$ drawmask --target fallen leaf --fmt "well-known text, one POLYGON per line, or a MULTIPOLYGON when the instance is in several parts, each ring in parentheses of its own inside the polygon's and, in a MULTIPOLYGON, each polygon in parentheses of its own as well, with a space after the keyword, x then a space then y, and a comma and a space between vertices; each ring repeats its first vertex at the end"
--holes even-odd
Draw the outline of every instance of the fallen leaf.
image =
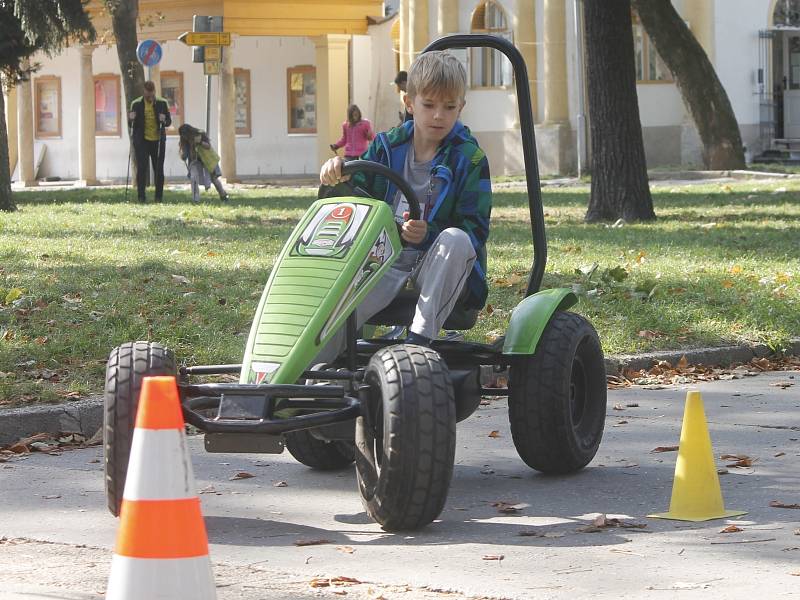
POLYGON ((678 451, 679 447, 679 446, 675 445, 677 446, 661 446, 657 447, 652 450, 651 449, 651 453, 660 453, 667 452, 678 451))
POLYGON ((333 543, 327 539, 320 539, 306 540, 302 539, 300 540, 296 540, 294 543, 295 546, 304 546, 321 545, 333 543))
POLYGON ((625 407, 623 405, 619 404, 614 404, 613 409, 614 410, 620 411, 624 410, 625 407))
POLYGON ((288 483, 284 481, 277 481, 273 483, 273 487, 288 487, 288 483))
POLYGON ((774 457, 780 457, 785 456, 785 452, 779 452, 775 454, 774 453, 774 457))
POLYGON ((230 480, 238 480, 247 479, 255 477, 255 475, 245 471, 240 471, 236 473, 231 477, 230 476, 230 480))
POLYGON ((42 497, 44 498, 42 499, 48 500, 61 498, 61 495, 47 495, 42 497))
POLYGON ((216 493, 216 488, 212 485, 208 485, 198 491, 198 494, 216 493))
POLYGON ((497 438, 501 437, 499 430, 492 430, 488 435, 488 437, 493 438, 497 438))
POLYGON ((355 578, 340 576, 328 578, 326 577, 314 577, 309 583, 311 587, 318 588, 336 586, 344 586, 360 584, 363 583, 355 578))
POLYGON ((800 509, 800 504, 795 503, 793 504, 788 504, 778 501, 774 500, 769 503, 769 507, 788 509, 800 509))
POLYGON ((793 382, 789 382, 781 381, 783 382, 778 382, 770 383, 769 385, 773 387, 780 387, 781 389, 785 389, 794 385, 794 383, 793 382))
POLYGON ((719 533, 735 533, 743 531, 743 529, 733 524, 731 524, 719 531, 719 533))
POLYGON ((497 509, 499 513, 512 514, 518 512, 524 508, 531 506, 526 503, 519 503, 513 504, 508 502, 502 501, 497 501, 490 504, 497 509))
POLYGON ((482 556, 482 560, 491 561, 501 561, 504 559, 504 555, 487 554, 482 556))
POLYGON ((582 533, 593 533, 616 527, 624 528, 643 529, 647 527, 647 524, 627 523, 617 518, 608 518, 605 514, 601 514, 594 518, 592 524, 578 529, 575 531, 582 533))
POLYGON ((723 460, 734 460, 734 463, 724 465, 727 467, 752 467, 754 462, 758 460, 757 458, 752 458, 746 455, 736 455, 726 454, 719 457, 723 460))
POLYGON ((347 554, 353 554, 356 550, 350 546, 338 546, 337 545, 336 550, 347 554))

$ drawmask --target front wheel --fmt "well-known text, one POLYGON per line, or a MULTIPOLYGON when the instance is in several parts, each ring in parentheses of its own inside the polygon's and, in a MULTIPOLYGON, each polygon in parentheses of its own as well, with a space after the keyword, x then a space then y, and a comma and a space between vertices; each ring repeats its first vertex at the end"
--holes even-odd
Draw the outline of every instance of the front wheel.
POLYGON ((520 457, 531 467, 547 474, 564 474, 579 470, 593 459, 601 442, 606 415, 607 389, 604 357, 598 336, 590 322, 578 314, 560 311, 555 313, 542 334, 536 352, 532 355, 513 357, 510 369, 509 419, 513 441, 520 457))
POLYGON ((411 345, 398 345, 383 349, 372 357, 365 372, 364 382, 367 386, 367 396, 363 413, 356 421, 356 466, 359 489, 365 510, 384 530, 392 531, 416 529, 433 521, 441 512, 445 503, 452 475, 455 452, 455 403, 448 369, 437 353, 429 348, 411 345))
POLYGON ((104 418, 103 431, 105 486, 108 508, 115 517, 119 515, 127 472, 130 452, 141 388, 144 377, 153 376, 176 376, 176 365, 172 352, 159 344, 145 341, 124 343, 112 351, 107 363, 104 405, 104 418))

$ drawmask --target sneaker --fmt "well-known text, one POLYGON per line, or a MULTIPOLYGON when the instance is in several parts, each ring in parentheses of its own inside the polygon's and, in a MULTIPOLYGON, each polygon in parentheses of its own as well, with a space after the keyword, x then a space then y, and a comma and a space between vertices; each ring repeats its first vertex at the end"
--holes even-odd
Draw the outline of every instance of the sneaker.
POLYGON ((427 347, 430 347, 431 343, 431 339, 428 338, 410 331, 404 343, 427 347))

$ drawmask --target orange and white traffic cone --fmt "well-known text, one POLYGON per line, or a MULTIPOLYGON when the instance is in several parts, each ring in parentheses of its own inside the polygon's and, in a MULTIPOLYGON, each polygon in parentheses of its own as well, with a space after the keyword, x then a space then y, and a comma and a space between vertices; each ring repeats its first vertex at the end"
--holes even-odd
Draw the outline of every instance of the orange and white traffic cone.
POLYGON ((147 377, 143 380, 120 516, 120 523, 106 596, 106 600, 214 600, 216 593, 208 551, 208 543, 187 446, 178 392, 174 377, 147 377))

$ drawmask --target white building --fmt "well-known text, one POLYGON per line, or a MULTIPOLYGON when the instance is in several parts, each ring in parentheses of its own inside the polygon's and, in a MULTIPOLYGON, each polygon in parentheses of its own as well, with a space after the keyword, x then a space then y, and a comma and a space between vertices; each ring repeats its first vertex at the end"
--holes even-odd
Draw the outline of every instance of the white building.
MULTIPOLYGON (((163 47, 163 59, 149 74, 170 102, 176 126, 184 121, 205 129, 206 91, 202 64, 193 63, 191 49, 177 40, 177 35, 192 28, 192 13, 222 15, 234 41, 221 64, 221 75, 211 77, 210 133, 223 157, 223 174, 229 179, 317 173, 321 161, 332 155, 327 146, 339 137, 348 104, 354 101, 379 129, 395 125, 400 102, 392 82, 398 69, 406 69, 415 54, 440 35, 459 32, 487 32, 509 38, 520 48, 528 65, 541 170, 545 173, 575 172, 584 139, 585 88, 582 81, 581 32, 574 16, 581 0, 353 0, 343 3, 314 0, 204 0, 195 2, 140 0, 140 39, 156 39, 163 47)), ((18 86, 6 98, 10 139, 12 168, 19 163, 20 179, 32 183, 34 158, 46 147, 37 176, 88 181, 125 178, 129 150, 116 49, 100 44, 93 48, 74 47, 53 58, 39 57, 42 66, 29 83, 18 86)), ((800 137, 800 0, 672 0, 713 63, 734 108, 744 143, 753 154, 800 137)), ((493 50, 458 51, 471 78, 462 120, 471 128, 490 157, 493 174, 518 173, 523 169, 514 84, 507 61, 493 50)), ((640 26, 634 22, 639 104, 648 166, 694 166, 700 163, 700 143, 677 89, 640 26)), ((178 157, 176 132, 169 131, 165 172, 168 177, 182 177, 186 170, 178 157)), ((109 27, 97 0, 91 4, 94 21, 101 33, 109 27)))

